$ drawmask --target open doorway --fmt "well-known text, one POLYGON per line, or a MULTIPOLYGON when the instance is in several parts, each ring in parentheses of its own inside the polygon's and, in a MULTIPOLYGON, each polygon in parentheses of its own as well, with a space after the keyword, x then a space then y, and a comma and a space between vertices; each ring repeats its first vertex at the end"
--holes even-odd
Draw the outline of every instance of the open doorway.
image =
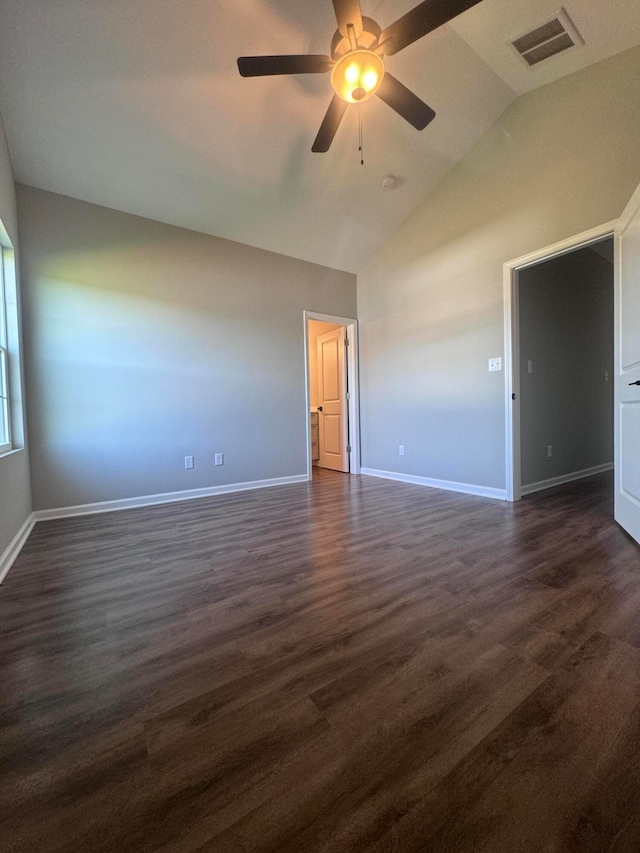
POLYGON ((305 312, 305 358, 307 378, 308 475, 312 477, 314 469, 325 469, 347 473, 359 473, 359 434, 357 380, 357 327, 354 319, 305 312))
POLYGON ((513 334, 512 346, 513 406, 513 499, 536 492, 612 470, 614 454, 614 257, 613 236, 609 235, 513 270, 512 284, 513 334))

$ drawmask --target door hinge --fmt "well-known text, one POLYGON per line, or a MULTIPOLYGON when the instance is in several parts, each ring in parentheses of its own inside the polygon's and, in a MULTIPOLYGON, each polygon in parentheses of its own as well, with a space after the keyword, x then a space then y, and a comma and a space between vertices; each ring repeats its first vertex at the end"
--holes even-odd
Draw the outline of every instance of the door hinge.
POLYGON ((350 453, 352 448, 351 449, 351 445, 347 445, 346 451, 349 453, 350 453))
POLYGON ((350 392, 347 392, 345 396, 345 399, 348 401, 350 401, 351 397, 350 392))
POLYGON ((345 339, 345 346, 349 346, 349 340, 346 336, 345 339))
POLYGON ((516 398, 515 392, 514 394, 513 392, 511 396, 512 400, 515 400, 516 398))

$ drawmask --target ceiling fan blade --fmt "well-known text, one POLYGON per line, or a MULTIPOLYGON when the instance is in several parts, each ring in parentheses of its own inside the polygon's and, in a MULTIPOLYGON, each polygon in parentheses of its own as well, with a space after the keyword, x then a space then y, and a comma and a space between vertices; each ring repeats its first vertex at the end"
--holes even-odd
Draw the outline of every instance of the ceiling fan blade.
POLYGON ((355 32, 354 33, 356 39, 360 36, 363 30, 363 24, 361 12, 361 8, 359 0, 333 0, 333 4, 339 30, 343 37, 348 38, 348 31, 347 26, 349 23, 353 24, 355 32))
POLYGON ((397 20, 383 31, 379 39, 379 47, 376 52, 386 55, 393 55, 480 2, 482 0, 426 0, 397 20))
POLYGON ((239 57, 237 61, 239 71, 242 77, 248 77, 293 74, 318 73, 325 73, 331 70, 333 62, 329 56, 321 55, 281 55, 274 56, 239 57))
POLYGON ((349 104, 337 95, 334 95, 320 128, 311 150, 315 153, 323 153, 328 151, 348 105, 349 104))
POLYGON ((424 129, 435 117, 436 112, 388 72, 386 72, 376 94, 401 116, 418 130, 424 129))

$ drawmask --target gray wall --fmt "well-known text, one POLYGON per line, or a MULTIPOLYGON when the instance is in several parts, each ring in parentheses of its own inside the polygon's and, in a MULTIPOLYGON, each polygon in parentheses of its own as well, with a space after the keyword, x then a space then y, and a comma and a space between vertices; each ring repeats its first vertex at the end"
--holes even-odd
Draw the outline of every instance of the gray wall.
POLYGON ((18 201, 23 269, 27 383, 34 508, 40 509, 301 474, 306 472, 306 430, 304 334, 303 310, 350 316, 356 311, 356 283, 353 275, 18 185, 18 201), (195 455, 195 469, 184 470, 184 455, 195 455), (225 453, 224 467, 214 467, 215 452, 225 453))
POLYGON ((528 485, 613 462, 613 264, 589 248, 520 271, 519 276, 521 455, 522 485, 528 485), (551 459, 547 454, 549 444, 553 447, 551 459), (532 362, 533 373, 529 373, 528 361, 532 362))
POLYGON ((360 326, 363 444, 363 466, 501 489, 505 489, 505 385, 503 372, 487 373, 487 358, 504 354, 503 263, 618 217, 640 181, 640 49, 634 49, 519 98, 406 222, 358 276, 358 306, 360 326), (398 456, 398 443, 406 446, 406 456, 398 456))
MULTIPOLYGON (((22 448, 0 458, 0 557, 7 548, 31 512, 31 503, 29 463, 26 447, 22 448)), ((18 248, 18 230, 14 180, 3 125, 0 117, 0 218, 17 256, 18 248)), ((13 412, 14 425, 18 440, 22 443, 24 411, 20 400, 13 404, 18 410, 13 412)), ((15 371, 11 390, 13 396, 16 390, 15 371)))

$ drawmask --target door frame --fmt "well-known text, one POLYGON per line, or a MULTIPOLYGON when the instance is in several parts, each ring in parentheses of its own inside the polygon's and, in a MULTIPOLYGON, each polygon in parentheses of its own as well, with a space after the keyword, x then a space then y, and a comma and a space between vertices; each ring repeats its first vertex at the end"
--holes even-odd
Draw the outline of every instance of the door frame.
MULTIPOLYGON (((619 251, 615 235, 617 219, 507 262, 503 266, 504 323, 505 441, 506 500, 512 502, 520 500, 522 495, 521 487, 520 406, 519 320, 518 289, 518 277, 519 271, 588 246, 609 237, 614 237, 614 318, 616 314, 619 297, 619 251)), ((614 345, 617 346, 617 336, 614 331, 614 345)))
POLYGON ((310 433, 310 378, 308 320, 316 320, 346 327, 346 337, 347 341, 346 364, 349 396, 348 405, 348 431, 351 450, 349 454, 349 474, 360 474, 360 454, 359 379, 358 330, 358 323, 356 319, 331 315, 305 310, 303 314, 304 334, 305 395, 306 450, 307 460, 307 479, 312 480, 311 438, 310 433))

